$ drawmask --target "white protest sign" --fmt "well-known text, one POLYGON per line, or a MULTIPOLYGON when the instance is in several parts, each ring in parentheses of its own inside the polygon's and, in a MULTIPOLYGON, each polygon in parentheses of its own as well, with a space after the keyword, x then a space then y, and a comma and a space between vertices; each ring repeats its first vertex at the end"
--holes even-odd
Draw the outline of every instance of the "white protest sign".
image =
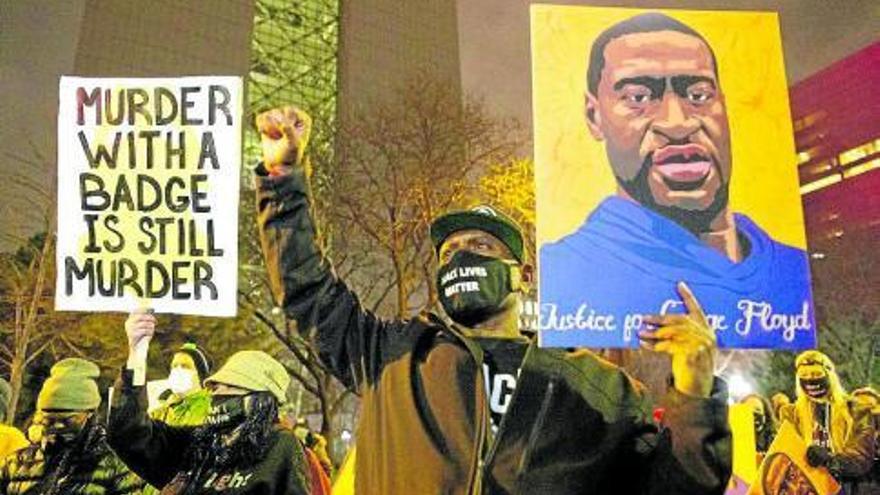
POLYGON ((56 310, 127 311, 148 306, 158 312, 213 316, 235 316, 237 307, 238 211, 242 141, 242 83, 239 77, 214 76, 173 78, 60 78, 58 125, 58 214, 56 310))

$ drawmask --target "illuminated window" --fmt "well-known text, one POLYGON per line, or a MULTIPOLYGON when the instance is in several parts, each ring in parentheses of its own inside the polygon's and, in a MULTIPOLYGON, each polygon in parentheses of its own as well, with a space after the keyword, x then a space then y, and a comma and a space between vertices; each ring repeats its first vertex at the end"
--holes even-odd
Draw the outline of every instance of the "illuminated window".
POLYGON ((829 159, 807 166, 804 170, 806 174, 811 176, 822 175, 832 170, 834 159, 829 159))
POLYGON ((877 145, 879 140, 874 140, 874 141, 866 143, 843 152, 839 156, 839 162, 842 166, 864 158, 878 151, 878 147, 877 145))
POLYGON ((800 119, 797 119, 794 123, 794 131, 798 132, 817 123, 820 120, 824 118, 828 113, 824 111, 820 111, 815 113, 808 115, 800 119))
POLYGON ((843 171, 844 178, 850 178, 857 175, 867 172, 874 169, 880 168, 880 159, 875 159, 868 162, 854 166, 848 169, 843 171))
POLYGON ((801 164, 808 162, 811 158, 809 153, 808 151, 798 152, 798 163, 801 164))
POLYGON ((809 183, 801 186, 800 191, 802 195, 804 195, 834 184, 839 182, 843 179, 839 174, 835 174, 809 183))

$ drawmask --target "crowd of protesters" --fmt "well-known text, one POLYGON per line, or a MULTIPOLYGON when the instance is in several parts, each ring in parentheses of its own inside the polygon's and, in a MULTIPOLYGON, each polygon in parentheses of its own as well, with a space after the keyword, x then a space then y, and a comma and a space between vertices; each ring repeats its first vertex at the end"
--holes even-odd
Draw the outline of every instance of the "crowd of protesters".
MULTIPOLYGON (((362 398, 352 488, 362 494, 411 493, 521 493, 722 494, 731 475, 732 452, 726 385, 714 375, 715 337, 697 299, 683 282, 678 288, 686 314, 646 316, 647 330, 639 334, 645 348, 668 355, 672 371, 667 392, 655 404, 640 383, 591 352, 541 348, 519 332, 520 297, 529 290, 533 272, 525 253, 522 231, 511 219, 490 206, 442 214, 431 224, 430 235, 438 260, 437 292, 445 314, 425 313, 408 320, 382 320, 361 306, 357 297, 336 274, 316 239, 319 235, 311 215, 310 168, 305 154, 312 120, 299 109, 288 107, 263 113, 256 120, 262 137, 263 159, 257 168, 257 221, 271 284, 278 304, 316 346, 325 367, 362 398), (479 274, 464 290, 459 284, 464 274, 479 274)), ((173 354, 168 375, 169 393, 149 412, 145 377, 147 348, 162 322, 148 310, 131 312, 119 337, 127 342, 128 358, 104 407, 97 383, 99 367, 82 358, 57 361, 41 388, 27 437, 12 426, 0 426, 0 494, 328 494, 332 467, 324 439, 301 424, 289 424, 282 418, 291 376, 279 361, 260 350, 238 350, 215 370, 206 351, 194 343, 186 343, 173 354)), ((828 470, 851 493, 870 493, 878 483, 876 455, 880 417, 880 394, 868 387, 846 393, 829 358, 814 350, 797 357, 795 401, 782 392, 769 399, 754 394, 742 400, 754 408, 756 451, 767 453, 782 421, 791 423, 808 446, 808 463, 828 470)), ((0 399, 8 398, 8 385, 0 381, 0 399)))

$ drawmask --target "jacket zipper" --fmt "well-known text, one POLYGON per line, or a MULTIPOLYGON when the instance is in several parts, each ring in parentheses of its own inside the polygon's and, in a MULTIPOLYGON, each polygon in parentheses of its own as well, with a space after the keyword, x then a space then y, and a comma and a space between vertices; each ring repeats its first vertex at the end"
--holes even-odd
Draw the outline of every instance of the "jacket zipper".
POLYGON ((473 495, 483 495, 483 452, 485 448, 488 426, 488 399, 484 387, 485 379, 483 375, 482 356, 482 350, 472 348, 475 344, 457 330, 453 325, 446 327, 470 353, 476 364, 477 368, 475 376, 476 382, 476 400, 481 403, 475 404, 476 414, 477 433, 474 443, 474 452, 471 467, 471 477, 468 492, 473 495))
POLYGON ((476 374, 477 386, 477 400, 482 399, 480 404, 477 404, 479 410, 477 419, 478 423, 478 429, 474 449, 474 461, 471 468, 474 474, 469 492, 474 495, 482 495, 484 490, 483 487, 484 469, 485 463, 483 459, 483 451, 485 447, 488 425, 487 415, 488 407, 483 375, 482 362, 477 363, 478 369, 476 374))
POLYGON ((548 385, 540 408, 529 436, 517 470, 517 479, 520 477, 527 467, 531 457, 536 442, 545 418, 548 412, 551 401, 555 388, 555 379, 551 379, 548 385))
MULTIPOLYGON (((480 477, 484 476, 484 472, 487 466, 490 466, 493 461, 496 454, 507 423, 508 414, 506 412, 502 417, 497 431, 494 436, 493 441, 489 448, 489 450, 484 458, 480 460, 480 477)), ((526 367, 527 361, 536 345, 533 341, 527 348, 519 369, 519 376, 521 377, 526 367)), ((519 377, 517 377, 517 385, 512 396, 507 410, 510 411, 515 403, 521 388, 519 385, 519 377)), ((539 419, 542 414, 546 414, 548 403, 547 395, 546 394, 540 410, 539 419)), ((530 435, 528 447, 531 443, 532 438, 535 434, 534 430, 530 435)), ((552 392, 553 382, 551 381, 549 385, 549 392, 552 392)))

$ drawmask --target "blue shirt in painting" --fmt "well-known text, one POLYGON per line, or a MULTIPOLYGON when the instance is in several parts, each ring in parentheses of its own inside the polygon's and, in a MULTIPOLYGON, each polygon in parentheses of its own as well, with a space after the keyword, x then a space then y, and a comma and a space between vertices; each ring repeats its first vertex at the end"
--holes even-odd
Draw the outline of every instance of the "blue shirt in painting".
POLYGON ((541 248, 539 258, 541 317, 540 345, 552 347, 637 347, 642 314, 680 313, 685 311, 675 288, 677 281, 685 281, 696 295, 716 332, 720 347, 802 349, 815 347, 815 328, 807 255, 805 251, 775 241, 744 214, 733 215, 739 238, 748 244, 748 255, 738 263, 706 244, 675 222, 635 203, 619 197, 611 197, 604 200, 577 231, 541 248))

